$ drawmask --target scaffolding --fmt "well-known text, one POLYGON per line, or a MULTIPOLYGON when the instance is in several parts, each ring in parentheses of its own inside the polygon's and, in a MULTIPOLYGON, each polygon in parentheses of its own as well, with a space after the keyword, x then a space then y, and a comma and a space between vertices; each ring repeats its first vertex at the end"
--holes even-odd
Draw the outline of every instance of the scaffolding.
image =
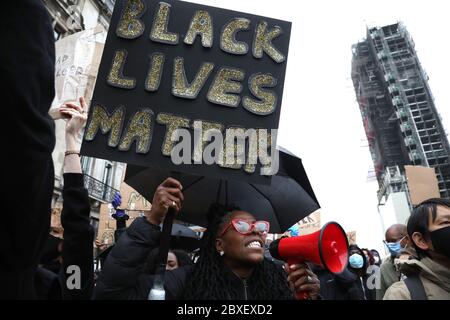
POLYGON ((428 84, 428 78, 418 59, 413 40, 402 23, 398 23, 387 26, 367 28, 367 36, 365 40, 353 45, 352 78, 373 160, 380 191, 387 190, 383 186, 389 168, 398 166, 403 173, 403 165, 421 165, 435 168, 441 196, 450 198, 450 147, 428 84))

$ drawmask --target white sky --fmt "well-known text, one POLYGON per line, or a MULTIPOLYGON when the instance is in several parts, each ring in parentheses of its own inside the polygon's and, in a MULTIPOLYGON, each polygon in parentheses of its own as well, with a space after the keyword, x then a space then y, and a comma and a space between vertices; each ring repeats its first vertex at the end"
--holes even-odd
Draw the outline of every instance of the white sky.
POLYGON ((303 159, 305 168, 322 208, 322 223, 333 220, 339 222, 346 231, 357 231, 357 241, 360 246, 378 249, 383 255, 384 251, 382 243, 383 236, 377 211, 376 182, 367 183, 367 173, 372 164, 368 148, 364 146, 365 135, 351 80, 351 45, 365 37, 366 26, 380 26, 402 21, 414 39, 419 58, 430 79, 429 83, 447 132, 450 130, 450 94, 446 77, 450 73, 449 44, 449 6, 447 1, 435 0, 422 1, 412 0, 349 0, 341 1, 325 0, 303 1, 281 0, 189 0, 193 2, 285 20, 292 22, 292 29, 285 87, 284 91, 278 143, 303 159))

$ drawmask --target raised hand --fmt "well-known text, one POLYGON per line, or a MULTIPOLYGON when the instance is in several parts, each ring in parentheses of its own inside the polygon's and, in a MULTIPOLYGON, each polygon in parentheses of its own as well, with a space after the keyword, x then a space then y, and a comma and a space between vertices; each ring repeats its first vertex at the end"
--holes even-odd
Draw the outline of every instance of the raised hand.
POLYGON ((182 186, 180 182, 175 179, 171 178, 167 178, 163 183, 159 185, 154 195, 151 209, 147 215, 147 219, 151 224, 159 225, 164 219, 170 206, 173 207, 177 213, 181 210, 184 197, 182 193, 182 186))
POLYGON ((87 105, 85 101, 84 97, 80 97, 79 102, 80 100, 80 105, 75 104, 71 103, 67 103, 60 107, 59 111, 66 121, 66 140, 68 136, 72 136, 76 138, 82 128, 85 124, 87 120, 87 105))

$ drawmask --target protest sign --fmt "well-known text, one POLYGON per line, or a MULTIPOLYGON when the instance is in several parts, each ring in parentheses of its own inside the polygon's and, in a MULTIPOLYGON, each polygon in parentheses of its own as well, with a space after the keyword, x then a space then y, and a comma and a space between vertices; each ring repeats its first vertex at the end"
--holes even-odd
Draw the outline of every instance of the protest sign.
POLYGON ((260 183, 271 183, 268 175, 273 174, 276 133, 270 129, 278 129, 290 37, 291 23, 259 16, 180 1, 126 0, 116 2, 101 62, 82 148, 83 155, 107 159, 160 169, 178 171, 199 175, 242 180, 260 183), (230 161, 229 153, 234 155, 230 161))

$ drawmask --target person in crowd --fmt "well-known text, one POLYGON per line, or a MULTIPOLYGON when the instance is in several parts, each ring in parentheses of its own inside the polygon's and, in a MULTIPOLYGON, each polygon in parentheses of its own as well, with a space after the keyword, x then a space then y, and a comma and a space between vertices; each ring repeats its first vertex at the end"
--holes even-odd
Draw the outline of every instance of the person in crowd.
POLYGON ((192 259, 189 257, 188 253, 183 250, 179 249, 175 249, 169 251, 167 263, 166 270, 173 270, 177 268, 189 265, 192 265, 193 263, 192 259))
POLYGON ((114 233, 114 238, 116 243, 120 237, 121 234, 125 231, 126 227, 126 222, 129 218, 129 216, 125 211, 125 210, 120 208, 120 206, 122 202, 122 200, 120 192, 117 192, 114 196, 112 203, 113 206, 115 210, 115 212, 112 216, 116 221, 116 229, 114 233))
POLYGON ((371 249, 370 251, 374 259, 374 265, 378 266, 379 267, 381 266, 382 260, 381 262, 381 257, 378 251, 374 249, 371 249))
POLYGON ((388 249, 390 254, 384 260, 381 265, 380 270, 380 287, 377 291, 377 301, 382 299, 387 289, 394 283, 400 280, 401 273, 396 269, 394 263, 394 259, 397 258, 403 248, 410 246, 410 240, 407 233, 406 225, 400 224, 394 224, 387 229, 385 234, 385 238, 384 242, 388 249))
POLYGON ((40 261, 39 267, 44 268, 57 274, 59 271, 61 265, 63 242, 63 238, 56 237, 49 233, 46 243, 44 247, 40 261))
POLYGON ((95 250, 94 257, 94 263, 95 267, 94 269, 95 283, 98 278, 98 274, 99 275, 107 257, 108 257, 109 253, 112 249, 114 245, 109 245, 101 243, 99 240, 96 240, 95 243, 96 248, 97 246, 97 250, 95 250))
POLYGON ((299 227, 297 223, 296 223, 287 230, 289 238, 290 237, 299 236, 299 227))
POLYGON ((349 295, 355 300, 375 300, 375 288, 368 288, 368 277, 367 270, 369 266, 369 262, 365 256, 363 251, 356 245, 349 245, 349 262, 348 266, 349 270, 357 276, 356 283, 350 290, 349 295))
POLYGON ((430 199, 423 202, 416 207, 408 221, 407 228, 408 234, 419 257, 405 261, 401 267, 401 271, 406 275, 406 279, 395 283, 388 288, 384 296, 384 300, 432 300, 436 299, 443 300, 450 300, 450 199, 430 199))
POLYGON ((412 245, 408 247, 401 250, 397 258, 394 259, 394 265, 397 271, 400 275, 400 279, 398 280, 404 280, 406 277, 404 273, 402 271, 403 264, 407 261, 418 258, 415 250, 412 245))
MULTIPOLYGON (((166 299, 201 299, 205 300, 216 299, 227 300, 246 299, 294 299, 294 292, 305 291, 311 300, 318 298, 320 287, 319 281, 314 273, 303 265, 286 265, 286 271, 264 258, 264 248, 265 236, 269 229, 268 221, 256 221, 253 215, 234 207, 226 207, 213 203, 208 213, 208 225, 198 259, 195 265, 182 267, 166 272, 164 286, 166 299)), ((99 299, 147 299, 153 284, 154 277, 144 272, 142 266, 150 250, 158 247, 160 234, 160 226, 170 206, 179 212, 183 201, 182 186, 176 179, 168 178, 158 188, 154 195, 151 209, 146 216, 136 219, 125 232, 116 244, 104 266, 95 289, 94 298, 99 299)))
POLYGON ((370 266, 375 264, 375 260, 370 250, 366 248, 362 248, 364 249, 360 249, 363 251, 364 255, 368 262, 369 267, 370 266))
MULTIPOLYGON (((166 268, 167 271, 174 270, 181 267, 193 265, 194 263, 190 256, 186 251, 178 249, 169 250, 167 259, 166 268)), ((144 271, 149 274, 153 274, 156 272, 157 262, 158 248, 154 248, 148 255, 146 265, 144 271)))
POLYGON ((109 247, 108 244, 102 242, 98 239, 96 239, 94 243, 95 244, 94 248, 95 256, 98 256, 103 252, 109 247))
POLYGON ((334 274, 324 268, 317 266, 313 266, 313 271, 318 277, 320 281, 320 294, 323 300, 361 300, 362 296, 358 287, 359 281, 357 275, 349 270, 349 267, 345 268, 343 272, 339 274, 334 274))
POLYGON ((94 279, 93 252, 94 231, 90 223, 90 205, 87 191, 84 186, 80 161, 78 136, 87 119, 86 111, 87 107, 84 98, 80 98, 80 105, 69 103, 65 104, 54 113, 55 118, 64 118, 66 122, 65 135, 66 149, 64 161, 64 168, 63 207, 61 215, 61 223, 64 230, 62 242, 55 248, 53 244, 49 255, 53 262, 57 261, 53 274, 46 272, 51 270, 38 268, 34 279, 39 299, 63 299, 67 300, 80 299, 88 299, 92 297, 94 279))
POLYGON ((48 234, 50 223, 51 204, 54 182, 54 171, 52 157, 55 141, 54 123, 47 113, 55 96, 54 80, 55 60, 54 35, 50 17, 42 1, 25 0, 17 2, 11 1, 4 2, 0 11, 0 33, 3 45, 0 51, 0 74, 2 86, 2 116, 1 135, 3 139, 2 152, 8 154, 3 157, 0 175, 4 186, 0 199, 4 213, 0 227, 0 299, 35 299, 34 277, 48 234))
MULTIPOLYGON (((120 192, 116 192, 111 203, 115 211, 112 216, 116 221, 116 229, 114 232, 114 241, 117 242, 121 235, 126 229, 126 222, 129 218, 129 216, 124 209, 121 209, 122 200, 120 192)), ((99 240, 96 240, 97 254, 96 253, 95 263, 96 267, 95 270, 96 280, 101 268, 113 247, 114 244, 109 245, 101 243, 99 240)))

